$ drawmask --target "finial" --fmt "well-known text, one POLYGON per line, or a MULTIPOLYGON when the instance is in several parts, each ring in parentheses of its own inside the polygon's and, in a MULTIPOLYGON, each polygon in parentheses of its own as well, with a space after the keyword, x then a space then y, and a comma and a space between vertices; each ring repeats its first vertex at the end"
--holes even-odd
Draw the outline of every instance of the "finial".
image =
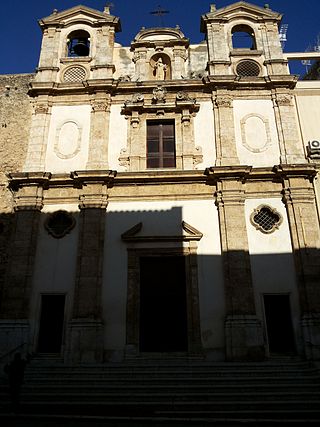
POLYGON ((177 23, 175 28, 178 30, 180 30, 180 27, 177 23))
POLYGON ((54 15, 58 13, 58 9, 53 9, 52 15, 53 13, 54 15))
POLYGON ((109 14, 110 14, 110 10, 114 5, 112 3, 108 2, 105 4, 104 11, 104 13, 109 14))
POLYGON ((210 12, 215 12, 216 10, 216 5, 214 4, 210 4, 210 12))
POLYGON ((265 10, 266 9, 270 9, 270 7, 268 3, 267 3, 265 4, 264 5, 265 10))

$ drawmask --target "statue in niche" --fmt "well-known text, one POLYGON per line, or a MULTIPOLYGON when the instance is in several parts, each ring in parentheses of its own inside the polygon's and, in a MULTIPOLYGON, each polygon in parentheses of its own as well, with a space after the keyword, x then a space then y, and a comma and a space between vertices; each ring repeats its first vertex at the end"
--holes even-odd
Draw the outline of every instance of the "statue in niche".
POLYGON ((164 80, 166 79, 167 71, 167 65, 163 63, 163 61, 161 57, 159 57, 154 66, 154 74, 156 78, 156 80, 164 80))

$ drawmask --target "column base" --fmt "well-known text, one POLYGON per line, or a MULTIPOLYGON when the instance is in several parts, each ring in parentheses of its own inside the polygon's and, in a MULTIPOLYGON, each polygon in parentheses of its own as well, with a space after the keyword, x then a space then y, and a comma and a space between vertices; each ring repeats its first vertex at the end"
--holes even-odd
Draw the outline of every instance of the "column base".
POLYGON ((69 325, 69 334, 68 347, 66 357, 67 361, 71 363, 81 364, 84 363, 103 363, 103 323, 100 321, 83 319, 79 320, 77 319, 71 321, 69 325))
POLYGON ((22 319, 24 320, 0 320, 0 356, 5 356, 4 359, 1 359, 1 363, 6 363, 10 361, 14 356, 15 352, 20 352, 24 358, 28 352, 31 352, 30 343, 30 325, 28 320, 22 319))
POLYGON ((320 313, 307 313, 302 316, 301 323, 306 358, 310 360, 320 360, 320 313))
POLYGON ((261 322, 253 315, 231 315, 226 317, 225 325, 226 345, 226 357, 228 361, 259 361, 265 359, 265 349, 261 322))

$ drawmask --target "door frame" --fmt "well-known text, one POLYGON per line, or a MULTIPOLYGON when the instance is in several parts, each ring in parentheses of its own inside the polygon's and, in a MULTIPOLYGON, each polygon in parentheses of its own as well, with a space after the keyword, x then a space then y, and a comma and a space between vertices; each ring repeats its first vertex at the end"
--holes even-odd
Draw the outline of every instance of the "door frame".
POLYGON ((188 354, 193 355, 199 355, 202 351, 201 343, 200 324, 199 296, 198 285, 198 276, 197 253, 190 247, 178 248, 128 248, 128 277, 127 300, 126 323, 126 357, 136 357, 140 355, 139 345, 140 311, 140 257, 179 256, 185 257, 187 320, 188 354))
POLYGON ((295 350, 294 350, 297 355, 297 339, 293 321, 292 314, 292 296, 290 292, 283 292, 277 293, 273 292, 269 293, 265 292, 261 294, 262 304, 263 317, 264 331, 266 347, 266 356, 270 358, 272 354, 277 354, 270 352, 267 321, 265 307, 265 302, 264 297, 267 296, 286 296, 288 297, 290 313, 290 318, 293 337, 293 341, 295 350))
POLYGON ((38 308, 36 333, 34 343, 34 349, 36 353, 43 354, 47 354, 45 353, 40 353, 38 350, 40 331, 40 327, 42 308, 42 297, 45 296, 56 296, 62 295, 65 297, 63 323, 61 337, 61 345, 60 352, 55 354, 59 354, 62 355, 64 354, 65 344, 67 317, 68 310, 67 309, 68 298, 68 294, 64 292, 41 292, 38 297, 39 299, 38 308))

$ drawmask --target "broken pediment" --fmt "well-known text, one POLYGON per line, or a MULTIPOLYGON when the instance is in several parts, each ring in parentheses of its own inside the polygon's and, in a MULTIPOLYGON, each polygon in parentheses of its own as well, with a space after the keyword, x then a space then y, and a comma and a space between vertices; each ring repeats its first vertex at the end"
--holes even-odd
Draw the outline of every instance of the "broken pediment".
POLYGON ((93 9, 82 5, 78 5, 69 9, 59 12, 55 9, 50 16, 43 18, 39 20, 39 24, 42 29, 43 30, 49 27, 63 26, 66 27, 73 24, 81 22, 86 24, 91 25, 98 23, 101 25, 105 23, 115 27, 115 31, 121 31, 121 26, 119 18, 114 16, 110 15, 108 6, 107 8, 106 6, 103 12, 101 12, 93 9))
POLYGON ((241 1, 228 6, 216 10, 214 6, 211 9, 211 11, 201 17, 201 31, 204 32, 205 30, 205 26, 207 22, 218 22, 222 20, 225 22, 231 21, 235 19, 244 19, 254 21, 261 21, 268 20, 280 22, 282 17, 280 13, 272 11, 270 8, 266 7, 263 8, 243 1, 241 1))

